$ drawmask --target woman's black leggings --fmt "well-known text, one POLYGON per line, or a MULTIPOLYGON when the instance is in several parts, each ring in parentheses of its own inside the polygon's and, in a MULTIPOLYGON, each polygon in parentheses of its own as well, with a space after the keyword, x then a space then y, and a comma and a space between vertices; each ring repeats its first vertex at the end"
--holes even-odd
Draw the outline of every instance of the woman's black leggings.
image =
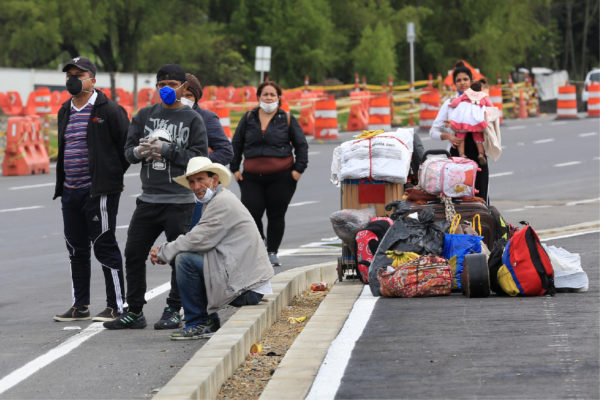
POLYGON ((268 252, 277 252, 282 240, 285 228, 285 215, 289 204, 296 189, 297 181, 291 176, 291 169, 273 174, 266 175, 243 172, 243 180, 239 181, 241 192, 241 200, 253 217, 260 233, 261 237, 265 238, 262 221, 263 214, 266 212, 268 222, 266 239, 268 252))

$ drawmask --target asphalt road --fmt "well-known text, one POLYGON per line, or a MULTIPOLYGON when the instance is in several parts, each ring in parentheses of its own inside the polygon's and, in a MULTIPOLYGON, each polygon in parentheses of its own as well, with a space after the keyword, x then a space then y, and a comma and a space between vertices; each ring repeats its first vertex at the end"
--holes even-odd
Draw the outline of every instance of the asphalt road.
MULTIPOLYGON (((0 398, 54 398, 71 399, 120 398, 148 398, 154 390, 164 385, 205 341, 174 342, 168 341, 168 332, 151 330, 151 324, 160 317, 166 296, 166 289, 158 290, 144 309, 150 327, 140 331, 107 331, 89 323, 55 323, 51 317, 68 309, 71 299, 68 260, 62 233, 62 222, 59 201, 52 201, 54 174, 54 169, 50 175, 19 177, 0 177, 0 272, 3 277, 0 283, 0 318, 0 398), (81 343, 73 343, 76 333, 83 331, 90 337, 81 343), (52 356, 61 356, 46 365, 43 361, 52 356)), ((554 121, 550 116, 520 121, 506 121, 502 129, 504 153, 499 162, 490 164, 490 198, 511 224, 525 218, 538 230, 600 219, 600 157, 600 127, 597 119, 581 119, 573 121, 554 121)), ((335 259, 336 252, 319 246, 335 237, 328 220, 329 215, 340 208, 339 190, 329 182, 330 161, 335 142, 321 143, 311 140, 309 168, 301 180, 288 213, 286 234, 280 252, 285 269, 335 259)), ((117 236, 120 244, 124 246, 127 226, 135 205, 135 197, 141 189, 136 166, 128 171, 119 211, 117 236)), ((91 313, 104 309, 104 284, 99 265, 93 261, 91 313)), ((159 288, 170 279, 167 268, 148 265, 148 288, 159 288)), ((426 148, 440 148, 442 143, 425 140, 426 148)), ((350 139, 350 134, 342 134, 339 141, 350 139)), ((227 308, 223 313, 224 319, 231 310, 227 308)))

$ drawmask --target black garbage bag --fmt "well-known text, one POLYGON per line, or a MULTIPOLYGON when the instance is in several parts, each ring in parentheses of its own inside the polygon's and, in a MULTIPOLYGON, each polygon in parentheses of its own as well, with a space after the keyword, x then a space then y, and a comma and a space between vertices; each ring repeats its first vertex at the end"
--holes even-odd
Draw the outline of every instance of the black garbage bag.
POLYGON ((434 221, 434 212, 432 207, 426 207, 418 212, 418 219, 411 218, 406 215, 410 211, 410 207, 404 202, 400 202, 396 207, 395 215, 396 220, 390 229, 388 230, 380 243, 369 269, 369 282, 371 291, 374 296, 380 296, 379 285, 377 278, 377 271, 381 266, 391 265, 391 259, 387 258, 385 252, 389 250, 395 250, 407 252, 413 252, 422 255, 428 254, 441 255, 443 250, 444 236, 450 224, 446 220, 440 221, 434 221))

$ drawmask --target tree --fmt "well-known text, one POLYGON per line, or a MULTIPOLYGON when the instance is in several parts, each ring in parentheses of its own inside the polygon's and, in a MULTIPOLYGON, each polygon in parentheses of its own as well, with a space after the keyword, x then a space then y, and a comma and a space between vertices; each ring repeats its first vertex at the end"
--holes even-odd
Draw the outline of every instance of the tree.
POLYGON ((1 11, 0 16, 0 62, 4 65, 15 67, 37 68, 51 62, 58 55, 61 38, 58 28, 59 21, 56 3, 50 2, 45 2, 10 0, 2 0, 0 4, 1 11))
POLYGON ((395 44, 392 29, 388 26, 378 22, 373 30, 368 26, 363 30, 359 44, 352 52, 352 57, 354 69, 360 74, 366 76, 370 82, 374 82, 378 84, 387 82, 388 76, 394 76, 396 71, 396 63, 395 44))

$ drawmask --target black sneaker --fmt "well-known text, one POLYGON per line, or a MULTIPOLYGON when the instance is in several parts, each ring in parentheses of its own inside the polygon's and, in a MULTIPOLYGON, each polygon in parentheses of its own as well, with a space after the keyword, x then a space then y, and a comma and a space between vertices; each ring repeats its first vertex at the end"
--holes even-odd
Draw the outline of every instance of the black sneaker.
POLYGON ((124 329, 144 329, 147 325, 146 320, 143 313, 138 314, 128 311, 126 311, 118 317, 111 321, 104 322, 103 326, 107 329, 111 330, 124 329))
POLYGON ((63 322, 87 320, 91 319, 90 313, 88 308, 82 308, 72 307, 64 313, 60 315, 56 315, 52 318, 56 321, 63 322))
POLYGON ((92 321, 99 322, 104 322, 111 321, 118 317, 120 315, 116 309, 115 311, 112 307, 107 307, 107 308, 92 318, 92 321))
POLYGON ((179 312, 173 308, 169 307, 165 307, 162 315, 159 321, 154 324, 154 329, 159 330, 174 329, 178 329, 181 324, 181 317, 179 312))
POLYGON ((170 335, 170 340, 188 340, 207 339, 213 336, 216 331, 220 328, 220 321, 216 320, 212 320, 205 324, 201 324, 191 327, 186 328, 175 332, 170 335))
POLYGON ((281 266, 280 260, 278 259, 277 254, 276 252, 269 252, 268 255, 270 263, 271 261, 272 266, 281 266))

